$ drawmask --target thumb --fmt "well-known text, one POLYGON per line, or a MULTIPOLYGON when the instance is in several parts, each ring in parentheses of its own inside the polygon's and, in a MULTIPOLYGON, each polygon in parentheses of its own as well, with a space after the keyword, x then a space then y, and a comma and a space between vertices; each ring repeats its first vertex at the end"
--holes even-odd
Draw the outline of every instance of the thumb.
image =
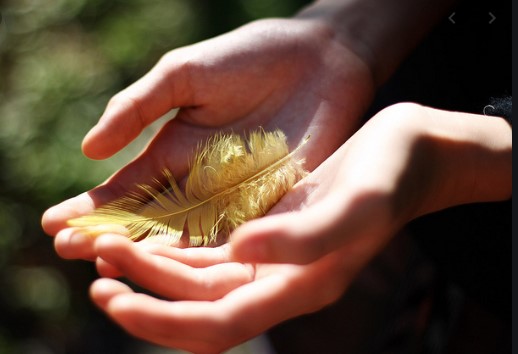
POLYGON ((249 263, 279 263, 308 264, 322 257, 333 250, 341 244, 343 234, 340 230, 340 226, 334 223, 335 219, 328 212, 323 214, 319 207, 302 211, 278 214, 254 220, 244 224, 234 231, 231 237, 230 247, 231 257, 237 261, 249 263))
POLYGON ((231 257, 237 261, 249 263, 279 263, 308 264, 342 247, 347 243, 351 252, 374 252, 384 245, 388 239, 398 228, 399 224, 392 214, 387 199, 383 194, 373 193, 367 193, 357 197, 340 199, 340 196, 334 198, 330 197, 326 198, 320 202, 300 211, 280 213, 251 221, 236 229, 231 236, 231 257))
POLYGON ((181 55, 182 51, 178 50, 165 55, 147 74, 127 88, 117 94, 111 99, 99 121, 84 138, 82 148, 85 155, 93 159, 103 159, 109 157, 123 148, 139 135, 145 127, 175 108, 183 106, 193 106, 189 74, 192 69, 192 64, 181 55))

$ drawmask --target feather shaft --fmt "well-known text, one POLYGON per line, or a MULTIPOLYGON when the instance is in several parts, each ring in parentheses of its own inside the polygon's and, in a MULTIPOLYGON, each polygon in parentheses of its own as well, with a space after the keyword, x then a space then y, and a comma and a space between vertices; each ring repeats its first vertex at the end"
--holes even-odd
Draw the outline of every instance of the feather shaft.
POLYGON ((79 227, 83 233, 95 236, 107 230, 108 225, 113 225, 120 230, 121 225, 128 230, 128 237, 135 240, 150 236, 168 236, 170 244, 177 244, 186 230, 189 235, 189 242, 191 246, 219 244, 218 235, 228 236, 231 230, 248 220, 264 215, 306 172, 302 167, 303 160, 294 159, 294 155, 309 137, 293 151, 289 153, 285 135, 280 131, 267 132, 260 130, 250 134, 246 142, 237 134, 218 134, 208 139, 204 146, 199 146, 192 161, 184 192, 181 191, 173 176, 168 170, 163 170, 166 186, 156 178, 152 179, 159 188, 146 185, 137 185, 142 193, 132 193, 96 209, 90 214, 67 221, 70 226, 79 227), (98 225, 106 225, 102 229, 98 225))

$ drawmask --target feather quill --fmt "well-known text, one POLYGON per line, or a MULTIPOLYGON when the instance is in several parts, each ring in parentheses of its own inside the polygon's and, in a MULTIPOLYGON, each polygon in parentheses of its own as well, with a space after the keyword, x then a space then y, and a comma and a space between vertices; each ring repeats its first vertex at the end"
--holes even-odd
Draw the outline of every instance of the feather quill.
POLYGON ((309 137, 290 154, 284 133, 279 130, 268 132, 259 130, 250 133, 247 140, 236 134, 217 134, 198 147, 191 164, 184 191, 181 190, 171 173, 165 169, 163 174, 166 184, 154 178, 156 187, 148 185, 138 185, 139 193, 132 193, 98 208, 90 214, 67 221, 69 226, 78 227, 85 234, 94 236, 111 231, 126 234, 132 241, 151 236, 165 236, 168 244, 178 244, 183 234, 189 234, 189 246, 212 245, 224 242, 233 229, 248 220, 262 216, 302 177, 307 173, 302 166, 303 160, 294 158, 295 152, 307 141, 309 137))

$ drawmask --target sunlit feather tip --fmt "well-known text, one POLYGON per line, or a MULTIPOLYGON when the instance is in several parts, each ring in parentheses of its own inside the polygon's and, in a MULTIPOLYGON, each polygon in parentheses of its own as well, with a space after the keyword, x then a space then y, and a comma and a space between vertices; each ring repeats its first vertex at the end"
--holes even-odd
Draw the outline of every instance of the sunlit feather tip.
POLYGON ((245 221, 262 216, 306 173, 302 166, 303 160, 294 158, 295 152, 306 142, 308 138, 290 154, 285 134, 279 130, 268 132, 259 130, 249 134, 247 141, 237 134, 216 134, 199 147, 192 160, 184 191, 181 191, 172 174, 166 168, 163 173, 166 183, 161 183, 158 178, 152 178, 157 186, 137 185, 141 193, 132 193, 98 208, 90 214, 68 221, 69 226, 77 227, 85 234, 96 236, 110 231, 125 234, 132 240, 138 240, 152 236, 166 237, 169 244, 178 244, 183 234, 188 234, 190 246, 214 245, 225 241, 230 232, 245 221))

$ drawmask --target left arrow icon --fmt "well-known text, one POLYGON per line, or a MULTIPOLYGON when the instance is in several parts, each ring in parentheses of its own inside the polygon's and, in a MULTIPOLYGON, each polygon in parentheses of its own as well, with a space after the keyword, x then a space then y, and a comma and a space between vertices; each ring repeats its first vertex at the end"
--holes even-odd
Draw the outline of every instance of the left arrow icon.
POLYGON ((448 18, 451 23, 453 24, 457 23, 453 20, 453 18, 456 13, 454 11, 448 18))

